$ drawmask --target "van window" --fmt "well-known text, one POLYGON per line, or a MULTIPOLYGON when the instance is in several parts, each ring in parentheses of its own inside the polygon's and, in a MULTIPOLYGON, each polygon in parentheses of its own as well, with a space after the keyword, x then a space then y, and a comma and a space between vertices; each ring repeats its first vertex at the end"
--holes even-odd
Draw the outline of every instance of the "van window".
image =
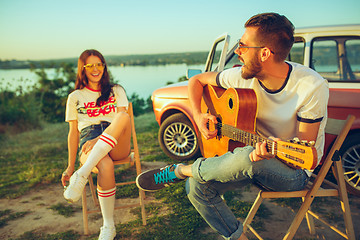
POLYGON ((360 39, 353 39, 345 41, 345 45, 347 58, 349 62, 351 69, 357 80, 360 81, 360 39))
POLYGON ((296 62, 297 63, 305 65, 304 64, 304 54, 305 42, 303 38, 299 37, 295 38, 295 41, 288 57, 288 60, 292 62, 296 62))
POLYGON ((313 42, 312 46, 312 50, 311 67, 316 71, 322 75, 329 80, 339 80, 340 78, 338 70, 339 69, 338 62, 337 44, 335 40, 329 40, 323 39, 325 40, 318 39, 313 42))
POLYGON ((342 82, 347 81, 360 81, 360 38, 356 37, 348 36, 341 36, 337 37, 333 37, 315 38, 312 43, 311 54, 311 60, 310 65, 313 69, 319 73, 325 78, 330 81, 338 81, 342 82))

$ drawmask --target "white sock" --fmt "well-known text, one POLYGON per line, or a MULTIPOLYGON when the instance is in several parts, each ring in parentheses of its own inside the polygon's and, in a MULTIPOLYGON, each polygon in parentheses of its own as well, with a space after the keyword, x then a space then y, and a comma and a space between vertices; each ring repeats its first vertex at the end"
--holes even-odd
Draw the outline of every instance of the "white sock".
POLYGON ((107 226, 110 227, 114 226, 114 211, 115 199, 116 187, 113 188, 109 190, 101 190, 97 189, 99 200, 101 210, 103 218, 103 226, 107 226))
POLYGON ((91 172, 93 168, 97 165, 100 160, 104 157, 116 146, 117 142, 115 138, 108 134, 104 133, 101 134, 99 139, 94 146, 89 155, 86 161, 82 167, 78 170, 78 174, 87 178, 91 172))

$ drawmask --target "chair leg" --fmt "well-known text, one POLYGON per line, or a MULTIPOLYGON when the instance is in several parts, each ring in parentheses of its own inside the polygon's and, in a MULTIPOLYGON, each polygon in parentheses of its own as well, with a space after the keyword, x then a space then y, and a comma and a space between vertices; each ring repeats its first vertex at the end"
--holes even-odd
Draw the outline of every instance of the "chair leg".
MULTIPOLYGON (((332 164, 332 161, 328 161, 323 164, 323 165, 318 174, 311 188, 306 195, 301 206, 296 215, 285 236, 283 239, 292 239, 294 236, 301 223, 304 218, 306 213, 309 209, 315 197, 317 192, 321 185, 324 179, 332 164)), ((331 151, 329 154, 333 154, 331 151)), ((334 146, 336 146, 335 143, 334 146)))
MULTIPOLYGON (((307 212, 306 213, 306 219, 309 230, 309 233, 312 235, 316 234, 315 233, 315 228, 314 219, 312 215, 307 212)), ((306 199, 302 198, 303 201, 306 199)), ((309 209, 310 210, 311 210, 310 206, 309 209)))
POLYGON ((284 240, 289 240, 294 238, 296 232, 305 216, 305 215, 314 199, 313 192, 314 191, 309 191, 304 200, 292 223, 289 228, 283 239, 284 240))
POLYGON ((143 225, 144 226, 147 224, 146 219, 145 202, 145 193, 144 191, 139 189, 139 197, 141 209, 141 213, 142 217, 143 225))
POLYGON ((86 188, 84 188, 82 195, 82 206, 83 218, 84 234, 84 235, 88 235, 89 234, 88 227, 88 214, 87 205, 86 192, 86 188))
POLYGON ((339 196, 341 204, 341 211, 342 209, 345 224, 346 232, 348 239, 353 240, 355 240, 355 234, 353 225, 348 197, 343 174, 343 170, 341 161, 338 161, 334 162, 335 166, 333 169, 337 179, 338 183, 339 196))
POLYGON ((94 203, 96 207, 99 207, 99 202, 97 197, 95 188, 94 183, 92 178, 92 174, 90 174, 88 178, 88 181, 92 197, 94 203))
POLYGON ((250 210, 246 218, 243 223, 243 230, 245 233, 247 229, 248 229, 260 206, 263 201, 263 199, 261 195, 262 193, 262 191, 260 190, 255 201, 250 210))

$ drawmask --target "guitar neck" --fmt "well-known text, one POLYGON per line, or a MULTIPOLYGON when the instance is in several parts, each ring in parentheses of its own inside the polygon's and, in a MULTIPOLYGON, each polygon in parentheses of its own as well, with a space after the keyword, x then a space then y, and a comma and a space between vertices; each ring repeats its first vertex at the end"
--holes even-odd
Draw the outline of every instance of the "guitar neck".
POLYGON ((237 128, 230 125, 219 123, 217 127, 218 127, 219 130, 220 128, 221 134, 234 140, 245 144, 251 146, 255 148, 257 142, 261 142, 266 141, 266 145, 267 151, 273 154, 277 153, 276 152, 276 142, 271 140, 245 131, 237 128))

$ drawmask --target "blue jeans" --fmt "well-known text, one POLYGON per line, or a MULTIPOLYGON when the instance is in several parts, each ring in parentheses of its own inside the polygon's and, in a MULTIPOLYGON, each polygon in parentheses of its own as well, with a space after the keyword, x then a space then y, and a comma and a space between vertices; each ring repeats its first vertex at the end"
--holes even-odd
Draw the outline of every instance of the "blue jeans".
POLYGON ((249 158, 249 153, 255 148, 248 146, 241 148, 236 148, 233 152, 229 152, 219 157, 206 158, 200 158, 196 160, 192 166, 193 177, 188 179, 186 183, 186 190, 190 201, 200 214, 211 227, 226 239, 238 239, 242 233, 243 227, 223 200, 221 196, 227 191, 244 186, 254 181, 267 188, 274 191, 294 191, 303 189, 306 185, 309 178, 305 171, 300 169, 293 169, 276 159, 263 160, 255 162, 251 162, 249 158))

